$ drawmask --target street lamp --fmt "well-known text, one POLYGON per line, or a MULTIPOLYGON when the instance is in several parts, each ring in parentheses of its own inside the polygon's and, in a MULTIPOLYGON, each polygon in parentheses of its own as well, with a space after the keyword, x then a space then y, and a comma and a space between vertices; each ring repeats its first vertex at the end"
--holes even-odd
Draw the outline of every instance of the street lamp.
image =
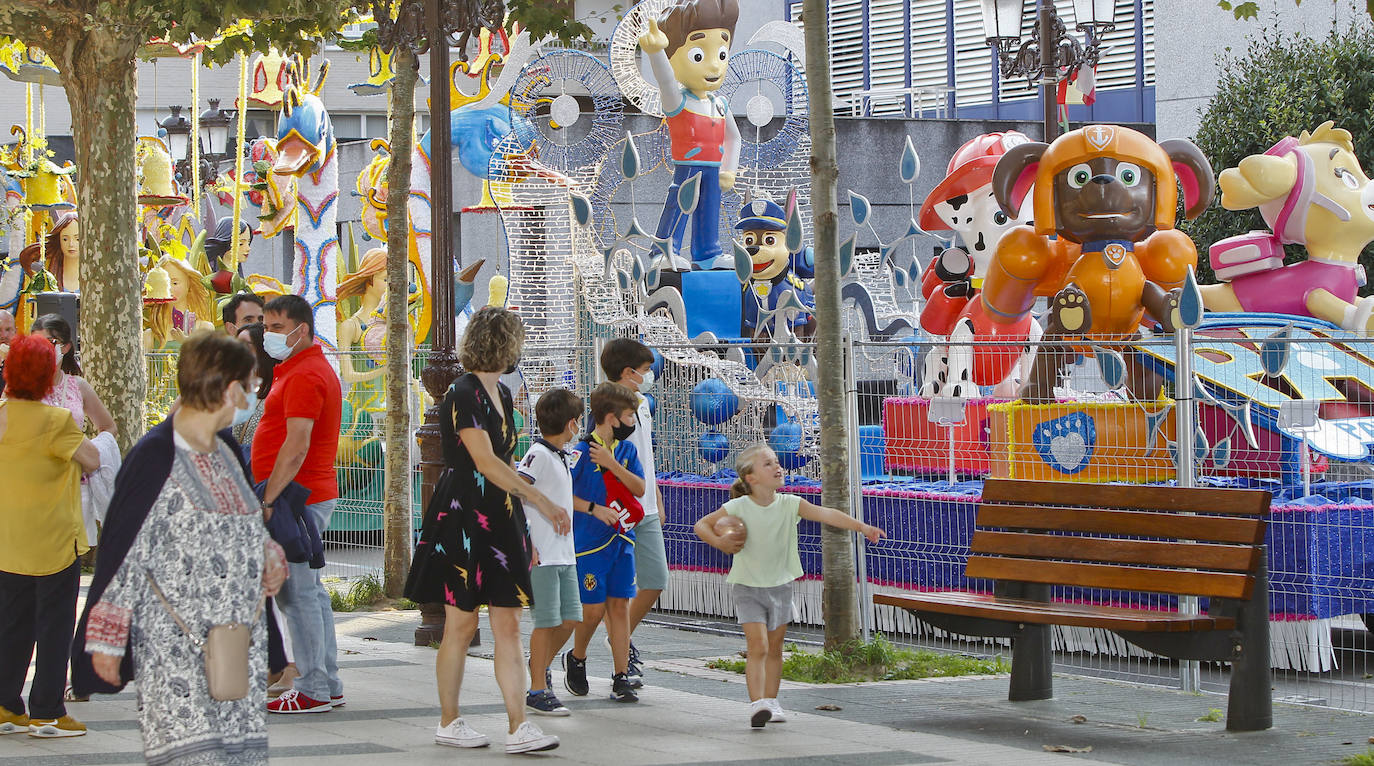
POLYGON ((174 160, 182 160, 189 155, 191 124, 189 120, 181 114, 183 106, 170 106, 171 115, 159 123, 160 127, 166 131, 169 151, 174 160))
POLYGON ((200 114, 199 121, 199 138, 203 155, 214 165, 229 155, 228 148, 228 140, 231 118, 229 113, 219 109, 220 99, 208 99, 209 108, 200 114))
POLYGON ((981 0, 983 25, 987 43, 997 54, 1001 76, 1007 78, 1024 76, 1029 84, 1041 84, 1044 103, 1045 142, 1052 141, 1057 135, 1058 122, 1055 112, 1055 99, 1051 89, 1058 85, 1061 70, 1069 77, 1083 66, 1095 67, 1103 51, 1102 36, 1114 28, 1115 0, 1073 0, 1077 30, 1085 33, 1085 43, 1070 34, 1065 24, 1058 16, 1052 0, 1039 0, 1037 23, 1026 41, 1020 41, 1020 28, 1023 16, 1024 0, 981 0))

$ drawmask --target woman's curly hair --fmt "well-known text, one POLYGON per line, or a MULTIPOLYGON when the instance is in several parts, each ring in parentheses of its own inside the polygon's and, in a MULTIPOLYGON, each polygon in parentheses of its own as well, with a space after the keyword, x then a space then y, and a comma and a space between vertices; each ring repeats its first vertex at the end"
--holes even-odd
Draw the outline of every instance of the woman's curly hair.
POLYGON ((518 315, 508 309, 487 306, 470 316, 459 350, 459 362, 468 372, 504 372, 520 360, 525 331, 518 315))
POLYGON ((10 342, 10 349, 4 364, 5 395, 12 398, 36 401, 43 399, 51 390, 57 367, 56 349, 47 338, 37 334, 18 335, 10 342))

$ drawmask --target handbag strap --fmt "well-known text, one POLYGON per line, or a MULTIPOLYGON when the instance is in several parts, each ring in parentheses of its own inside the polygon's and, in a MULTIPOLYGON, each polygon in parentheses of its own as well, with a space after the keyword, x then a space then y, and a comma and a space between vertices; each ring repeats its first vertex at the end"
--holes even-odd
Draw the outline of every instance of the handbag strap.
MULTIPOLYGON (((198 639, 195 634, 170 604, 164 595, 150 571, 145 569, 145 575, 154 593, 167 611, 181 629, 199 648, 203 643, 203 639, 198 639)), ((266 594, 260 599, 253 618, 249 624, 254 626, 263 613, 266 598, 266 594)))

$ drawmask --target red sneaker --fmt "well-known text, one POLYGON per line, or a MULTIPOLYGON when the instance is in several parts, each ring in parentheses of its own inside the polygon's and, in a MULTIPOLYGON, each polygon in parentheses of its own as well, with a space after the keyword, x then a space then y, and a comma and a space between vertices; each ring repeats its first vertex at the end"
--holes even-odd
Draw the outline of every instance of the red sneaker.
POLYGON ((290 714, 317 713, 327 712, 333 708, 333 704, 329 701, 316 700, 294 689, 287 691, 277 698, 268 702, 266 707, 269 713, 290 714))
POLYGON ((341 707, 345 705, 346 701, 344 695, 332 696, 332 694, 330 700, 332 707, 341 707))

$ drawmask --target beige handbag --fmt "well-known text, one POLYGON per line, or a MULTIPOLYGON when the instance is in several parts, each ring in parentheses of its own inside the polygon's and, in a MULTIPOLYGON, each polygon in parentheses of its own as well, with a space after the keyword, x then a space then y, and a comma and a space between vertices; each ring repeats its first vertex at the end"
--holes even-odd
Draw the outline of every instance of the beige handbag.
POLYGON ((241 699, 247 696, 250 684, 250 672, 249 655, 253 628, 262 614, 266 597, 260 601, 251 623, 225 623, 212 626, 204 639, 198 639, 166 599, 150 572, 144 571, 155 594, 184 633, 203 651, 206 678, 210 697, 218 701, 232 701, 241 699))

